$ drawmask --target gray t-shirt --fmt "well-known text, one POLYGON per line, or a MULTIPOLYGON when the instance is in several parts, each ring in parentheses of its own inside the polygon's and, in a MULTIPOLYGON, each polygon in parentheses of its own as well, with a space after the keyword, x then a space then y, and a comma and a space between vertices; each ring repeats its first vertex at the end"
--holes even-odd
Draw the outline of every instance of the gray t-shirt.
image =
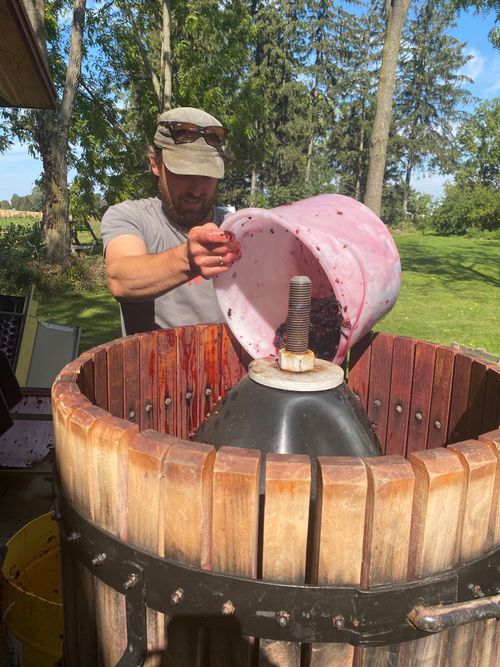
MULTIPOLYGON (((199 323, 220 322, 224 321, 215 293, 212 281, 198 277, 154 299, 120 299, 120 305, 123 336, 160 328, 163 329, 199 323)), ((148 254, 156 254, 180 245, 186 242, 187 233, 170 222, 163 211, 160 199, 156 198, 129 200, 109 207, 102 218, 101 233, 105 250, 110 240, 122 235, 132 235, 141 238, 145 243, 148 254)), ((227 211, 219 207, 214 207, 213 223, 220 225, 227 211)))

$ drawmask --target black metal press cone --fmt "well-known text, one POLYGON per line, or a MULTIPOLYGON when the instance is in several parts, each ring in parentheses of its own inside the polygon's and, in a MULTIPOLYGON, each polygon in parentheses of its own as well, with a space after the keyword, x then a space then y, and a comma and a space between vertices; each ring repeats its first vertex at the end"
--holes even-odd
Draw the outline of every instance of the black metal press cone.
POLYGON ((260 449, 263 453, 306 454, 311 457, 326 456, 354 456, 365 457, 382 455, 382 449, 366 415, 360 406, 357 398, 344 382, 335 388, 321 391, 291 391, 262 385, 247 376, 228 392, 215 407, 193 436, 194 440, 219 447, 225 445, 260 449))

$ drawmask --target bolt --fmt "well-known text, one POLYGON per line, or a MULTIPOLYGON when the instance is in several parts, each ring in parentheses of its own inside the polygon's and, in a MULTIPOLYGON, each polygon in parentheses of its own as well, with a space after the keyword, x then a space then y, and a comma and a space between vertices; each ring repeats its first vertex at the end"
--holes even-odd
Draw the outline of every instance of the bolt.
POLYGON ((169 397, 166 397, 164 401, 165 406, 167 407, 171 405, 172 401, 173 400, 169 397))
POLYGON ((187 401, 190 401, 191 400, 193 395, 191 391, 189 391, 187 392, 185 397, 187 401))
POLYGON ((138 575, 135 573, 131 573, 128 577, 126 581, 124 582, 123 587, 126 591, 132 588, 137 584, 138 580, 138 575))
POLYGON ((67 541, 71 543, 71 542, 75 542, 81 539, 81 533, 77 532, 71 532, 67 537, 67 541))
POLYGON ((375 407, 379 408, 380 406, 381 408, 382 403, 379 399, 375 399, 374 402, 375 407))
POLYGON ((275 618, 277 622, 282 628, 286 627, 290 619, 290 614, 286 611, 279 611, 275 613, 275 618))
POLYGON ((415 419, 419 422, 421 422, 423 419, 423 414, 421 412, 417 411, 415 415, 415 419))
POLYGON ((333 623, 336 628, 336 629, 340 630, 344 629, 345 625, 345 620, 343 616, 339 615, 333 618, 333 623))
POLYGON ((184 593, 183 589, 180 588, 173 592, 171 596, 171 600, 172 604, 176 605, 180 603, 182 601, 184 593))
POLYGON ((310 321, 311 295, 312 283, 309 277, 305 276, 293 276, 290 281, 289 299, 287 323, 286 343, 285 346, 286 351, 301 354, 305 354, 308 349, 310 321))
POLYGON ((396 404, 395 409, 398 414, 401 414, 403 411, 403 406, 400 404, 396 404))
POLYGON ((211 396, 212 392, 211 388, 209 387, 207 387, 204 392, 207 397, 211 396))
POLYGON ((225 615, 230 615, 234 614, 235 610, 236 610, 234 604, 229 600, 222 605, 222 614, 225 615))
POLYGON ((438 420, 437 419, 434 423, 434 427, 436 430, 440 430, 441 428, 441 422, 438 420))
POLYGON ((135 410, 130 410, 128 416, 129 419, 134 419, 136 415, 136 414, 135 410))
POLYGON ((145 409, 146 413, 150 413, 153 409, 153 408, 152 404, 148 403, 147 405, 146 403, 145 409))
POLYGON ((91 561, 94 566, 101 566, 105 560, 106 558, 106 554, 104 553, 99 553, 91 561))
POLYGON ((475 599, 476 598, 481 598, 485 597, 485 595, 481 588, 478 584, 470 583, 469 583, 467 587, 471 592, 475 599))

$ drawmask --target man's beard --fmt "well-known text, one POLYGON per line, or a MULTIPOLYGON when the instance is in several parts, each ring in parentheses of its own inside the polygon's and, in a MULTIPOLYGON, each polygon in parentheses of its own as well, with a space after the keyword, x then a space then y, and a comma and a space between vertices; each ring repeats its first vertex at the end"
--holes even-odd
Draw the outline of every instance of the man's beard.
POLYGON ((167 187, 162 183, 160 178, 159 183, 159 194, 162 204, 162 209, 169 220, 176 225, 185 229, 190 229, 193 227, 212 220, 213 215, 212 204, 204 206, 198 209, 185 211, 180 210, 172 203, 167 187))

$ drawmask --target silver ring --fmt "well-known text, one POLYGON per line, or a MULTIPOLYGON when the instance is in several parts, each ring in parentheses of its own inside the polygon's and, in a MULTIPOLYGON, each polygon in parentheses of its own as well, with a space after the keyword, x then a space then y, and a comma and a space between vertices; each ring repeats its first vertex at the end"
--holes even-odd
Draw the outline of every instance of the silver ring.
POLYGON ((219 266, 224 266, 224 260, 222 256, 219 256, 219 266))

